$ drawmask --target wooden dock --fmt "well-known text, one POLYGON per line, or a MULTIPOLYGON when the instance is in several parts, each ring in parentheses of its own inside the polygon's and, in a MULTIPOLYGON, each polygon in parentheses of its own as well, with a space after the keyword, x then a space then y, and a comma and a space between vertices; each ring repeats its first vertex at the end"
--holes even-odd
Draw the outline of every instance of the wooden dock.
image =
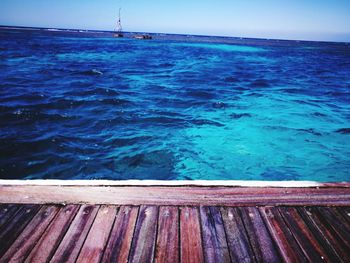
POLYGON ((0 262, 243 262, 350 262, 350 187, 295 188, 248 188, 226 187, 145 187, 127 186, 123 187, 73 186, 36 186, 0 186, 0 257, 0 262))

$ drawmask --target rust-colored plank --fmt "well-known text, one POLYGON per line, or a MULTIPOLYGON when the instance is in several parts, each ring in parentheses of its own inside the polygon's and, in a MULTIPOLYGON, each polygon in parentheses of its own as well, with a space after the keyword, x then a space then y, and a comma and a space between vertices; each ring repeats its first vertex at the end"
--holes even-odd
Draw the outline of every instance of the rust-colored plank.
POLYGON ((109 187, 87 186, 39 186, 31 185, 23 186, 19 185, 15 186, 0 186, 0 203, 36 203, 40 204, 51 203, 61 203, 74 204, 78 203, 101 204, 132 205, 178 205, 182 206, 186 205, 227 206, 234 204, 238 206, 293 205, 303 206, 308 205, 327 205, 350 206, 350 188, 276 188, 262 187, 258 188, 250 187, 190 187, 152 186, 146 187, 126 186, 122 187, 118 186, 109 187))
POLYGON ((130 250, 129 261, 132 262, 153 262, 154 258, 154 252, 156 237, 157 225, 158 211, 158 207, 154 206, 141 206, 136 225, 132 245, 130 250))
POLYGON ((79 263, 87 262, 94 263, 98 263, 102 257, 104 249, 111 231, 116 215, 117 211, 117 207, 113 206, 102 206, 99 210, 92 226, 86 239, 76 262, 79 263))
POLYGON ((254 252, 255 259, 259 262, 280 262, 281 260, 277 251, 273 243, 273 241, 259 212, 258 208, 252 207, 246 208, 239 208, 240 213, 242 217, 243 222, 247 231, 250 243, 254 252))
MULTIPOLYGON (((285 223, 282 217, 276 208, 268 207, 261 207, 260 211, 267 224, 268 227, 279 249, 284 261, 293 263, 296 262, 307 262, 307 260, 303 253, 301 249, 294 238, 291 232, 285 223)), ((263 247, 260 249, 264 249, 263 247)))
POLYGON ((53 254, 57 248, 66 232, 78 210, 80 206, 76 205, 68 205, 61 208, 57 215, 35 246, 28 256, 25 261, 26 263, 33 262, 40 263, 49 262, 53 254))
POLYGON ((225 229, 226 234, 232 262, 238 262, 236 263, 245 262, 255 262, 254 253, 250 245, 249 239, 245 230, 243 222, 240 216, 237 208, 231 207, 222 207, 221 212, 224 223, 225 229))
POLYGON ((44 205, 40 210, 33 218, 29 223, 10 248, 6 252, 1 259, 2 262, 23 262, 34 246, 36 242, 41 236, 57 213, 59 209, 57 206, 48 206, 44 205))
POLYGON ((2 227, 0 234, 0 258, 5 253, 10 246, 16 239, 18 236, 38 211, 41 207, 38 205, 26 205, 22 207, 21 207, 17 213, 15 215, 6 225, 2 227))
POLYGON ((76 216, 72 222, 68 230, 63 239, 52 258, 50 262, 75 262, 82 246, 88 233, 97 213, 99 206, 82 205, 79 210, 76 216))
POLYGON ((350 251, 350 232, 349 225, 344 223, 343 222, 343 217, 335 211, 331 210, 330 208, 324 207, 318 207, 319 212, 321 215, 328 223, 333 229, 336 233, 341 239, 342 240, 345 247, 347 249, 350 251))
POLYGON ((345 249, 344 245, 341 240, 337 235, 332 228, 324 219, 319 213, 318 209, 311 207, 305 208, 296 208, 304 220, 306 222, 307 222, 309 227, 313 229, 313 233, 319 237, 318 240, 323 243, 323 247, 327 250, 330 255, 332 255, 335 262, 339 261, 344 262, 350 262, 350 254, 349 250, 345 249))
POLYGON ((130 206, 122 206, 119 210, 109 239, 103 256, 102 262, 127 262, 136 222, 139 208, 130 206))
POLYGON ((6 224, 9 219, 12 218, 19 209, 21 207, 18 205, 2 205, 0 208, 0 230, 2 226, 6 224))
POLYGON ((179 261, 179 211, 177 207, 160 207, 159 213, 156 249, 155 261, 156 263, 171 262, 175 263, 179 261))
POLYGON ((319 262, 323 261, 330 262, 335 261, 335 259, 330 257, 326 251, 317 240, 317 238, 310 230, 307 225, 303 220, 296 209, 291 207, 286 208, 286 207, 279 208, 280 214, 281 214, 292 233, 294 237, 304 253, 304 254, 310 262, 319 262))
POLYGON ((199 217, 199 212, 197 207, 180 207, 180 240, 181 248, 180 246, 181 262, 184 263, 200 263, 204 262, 204 258, 202 245, 200 224, 199 217))
POLYGON ((205 258, 205 262, 230 262, 230 258, 225 232, 221 215, 219 207, 200 207, 201 222, 202 230, 203 243, 205 258))

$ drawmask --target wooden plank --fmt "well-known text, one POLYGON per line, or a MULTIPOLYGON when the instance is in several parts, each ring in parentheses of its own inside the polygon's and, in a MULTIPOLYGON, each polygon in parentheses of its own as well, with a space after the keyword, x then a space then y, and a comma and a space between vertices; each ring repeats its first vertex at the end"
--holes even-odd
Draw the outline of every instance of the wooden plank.
POLYGON ((204 262, 204 258, 202 244, 199 216, 198 207, 180 207, 180 248, 181 262, 186 263, 200 263, 204 262))
POLYGON ((220 210, 218 207, 206 207, 200 207, 200 211, 201 221, 204 252, 206 262, 230 262, 230 256, 226 239, 226 237, 220 210))
POLYGON ((76 205, 68 205, 61 208, 57 215, 48 228, 37 243, 33 250, 29 254, 25 261, 26 263, 33 262, 40 263, 49 262, 53 254, 59 245, 66 232, 78 210, 80 206, 76 205))
POLYGON ((22 186, 0 186, 0 203, 36 203, 40 204, 51 203, 58 203, 75 204, 79 203, 98 204, 139 205, 203 205, 211 206, 216 205, 222 206, 234 204, 238 206, 293 205, 301 206, 310 205, 336 205, 341 206, 350 205, 350 188, 253 188, 217 187, 111 187, 75 186, 22 186))
POLYGON ((111 235, 107 244, 103 257, 102 262, 127 262, 133 236, 135 226, 137 218, 139 208, 130 206, 122 206, 119 210, 112 230, 111 231, 111 235))
POLYGON ((153 262, 157 228, 158 207, 154 206, 141 206, 136 225, 132 244, 129 257, 129 262, 153 262))
POLYGON ((245 208, 239 208, 240 213, 248 235, 250 243, 254 252, 254 256, 257 262, 281 262, 280 256, 279 256, 278 252, 275 247, 273 241, 259 212, 258 208, 252 207, 245 208))
POLYGON ((76 216, 72 222, 68 230, 63 239, 52 258, 50 262, 75 262, 82 246, 88 233, 97 213, 99 206, 82 205, 80 208, 76 216))
POLYGON ((225 228, 229 249, 230 251, 231 261, 239 263, 242 262, 255 262, 254 253, 252 249, 242 220, 240 216, 237 208, 231 207, 222 207, 221 212, 225 228))
POLYGON ((108 240, 116 215, 117 211, 117 207, 113 206, 101 206, 95 219, 87 238, 84 243, 80 253, 76 262, 81 263, 85 262, 96 263, 100 262, 103 254, 104 248, 108 240))
POLYGON ((12 245, 3 256, 1 259, 2 262, 23 262, 34 246, 36 242, 41 236, 57 213, 59 209, 57 206, 43 206, 37 214, 33 218, 27 226, 12 245))
POLYGON ((24 205, 24 206, 19 209, 19 210, 11 220, 1 229, 0 236, 0 257, 3 256, 3 255, 16 239, 18 236, 38 211, 41 207, 38 205, 24 205))
POLYGON ((320 262, 324 261, 329 262, 335 261, 335 259, 328 255, 327 251, 325 250, 317 240, 317 237, 312 233, 295 208, 290 208, 283 207, 279 209, 281 214, 292 233, 297 242, 301 248, 304 254, 310 262, 320 262))
POLYGON ((8 220, 13 217, 18 210, 19 210, 20 206, 16 205, 2 205, 0 209, 0 230, 2 226, 6 224, 8 220))
POLYGON ((350 232, 349 225, 345 223, 343 223, 342 216, 337 213, 333 212, 329 209, 331 208, 322 207, 318 207, 319 212, 324 219, 325 219, 342 241, 346 249, 347 248, 350 252, 350 232))
POLYGON ((294 262, 307 262, 307 260, 301 249, 278 211, 277 208, 267 207, 261 207, 260 210, 265 221, 279 249, 284 261, 293 263, 294 262))
POLYGON ((177 207, 159 207, 159 214, 157 236, 156 248, 155 257, 155 263, 171 262, 175 262, 173 263, 179 262, 179 211, 177 207))
POLYGON ((335 208, 337 209, 339 213, 343 216, 348 223, 349 225, 350 223, 350 207, 339 207, 335 208))
POLYGON ((348 250, 344 246, 341 240, 334 231, 329 225, 320 215, 318 210, 314 208, 309 207, 307 208, 296 208, 302 217, 305 222, 307 222, 309 227, 313 229, 313 233, 318 236, 318 241, 323 243, 323 247, 327 250, 330 255, 332 255, 335 262, 339 261, 342 262, 350 262, 350 254, 348 250))

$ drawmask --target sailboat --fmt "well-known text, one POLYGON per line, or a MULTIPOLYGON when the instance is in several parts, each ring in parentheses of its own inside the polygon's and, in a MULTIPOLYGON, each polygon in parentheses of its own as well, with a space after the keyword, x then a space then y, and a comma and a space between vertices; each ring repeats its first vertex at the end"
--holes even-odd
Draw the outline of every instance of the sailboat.
POLYGON ((116 30, 114 36, 114 37, 118 37, 119 38, 124 37, 122 30, 121 19, 121 8, 119 8, 119 18, 117 22, 116 30))

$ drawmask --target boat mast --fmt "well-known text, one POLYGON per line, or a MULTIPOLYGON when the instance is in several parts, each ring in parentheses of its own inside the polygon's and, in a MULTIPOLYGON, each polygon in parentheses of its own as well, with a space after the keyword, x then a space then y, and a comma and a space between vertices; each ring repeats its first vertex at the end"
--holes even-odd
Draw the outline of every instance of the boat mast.
POLYGON ((121 8, 119 8, 119 18, 117 24, 116 32, 118 33, 122 33, 121 17, 121 8))

